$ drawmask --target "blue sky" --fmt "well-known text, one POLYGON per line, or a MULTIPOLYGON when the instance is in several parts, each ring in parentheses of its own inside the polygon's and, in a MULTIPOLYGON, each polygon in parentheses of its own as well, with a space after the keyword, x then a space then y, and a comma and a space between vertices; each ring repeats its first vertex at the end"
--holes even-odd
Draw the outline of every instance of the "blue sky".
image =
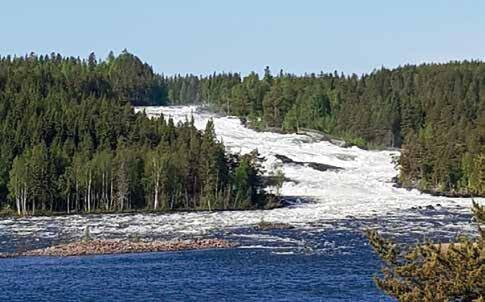
POLYGON ((467 59, 483 59, 485 55, 485 1, 410 0, 404 1, 372 1, 263 0, 225 1, 221 0, 125 1, 66 1, 4 1, 0 7, 0 54, 50 53, 54 51, 65 55, 87 57, 91 51, 104 58, 111 49, 116 53, 126 48, 152 65, 157 72, 168 74, 184 73, 207 74, 217 71, 261 72, 267 64, 275 73, 281 69, 298 74, 306 72, 337 71, 361 74, 382 66, 393 67, 407 63, 438 62, 467 59))

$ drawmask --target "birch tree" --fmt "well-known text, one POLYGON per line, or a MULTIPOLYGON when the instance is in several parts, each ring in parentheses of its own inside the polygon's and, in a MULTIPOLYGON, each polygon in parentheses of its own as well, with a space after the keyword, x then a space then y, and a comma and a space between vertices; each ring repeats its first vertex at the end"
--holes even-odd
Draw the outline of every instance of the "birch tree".
POLYGON ((26 159, 24 153, 14 159, 12 167, 10 171, 8 189, 9 187, 10 195, 15 201, 16 208, 18 216, 27 214, 27 203, 29 192, 29 186, 28 182, 29 176, 28 163, 26 159))
POLYGON ((153 195, 152 209, 159 209, 161 196, 164 194, 166 179, 166 173, 168 162, 168 158, 160 146, 157 150, 152 151, 147 154, 145 162, 145 177, 148 191, 153 195))

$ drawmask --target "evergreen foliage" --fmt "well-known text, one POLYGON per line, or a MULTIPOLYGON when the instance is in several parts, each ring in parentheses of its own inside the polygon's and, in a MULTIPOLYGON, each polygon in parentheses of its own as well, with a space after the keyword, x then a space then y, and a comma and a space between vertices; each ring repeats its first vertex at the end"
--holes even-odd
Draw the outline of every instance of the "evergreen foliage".
POLYGON ((391 70, 383 68, 361 77, 340 75, 336 72, 297 76, 281 72, 276 76, 271 75, 269 68, 265 69, 264 77, 260 79, 258 74, 252 73, 243 78, 237 73, 214 74, 203 78, 193 76, 166 78, 169 101, 177 104, 186 103, 206 103, 226 113, 243 117, 254 128, 277 128, 294 133, 309 128, 326 132, 343 138, 360 146, 402 147, 400 183, 404 186, 435 192, 444 192, 451 195, 485 195, 485 63, 464 61, 445 64, 426 64, 418 66, 409 65, 391 70), (186 96, 174 100, 170 96, 186 96))
POLYGON ((408 250, 403 250, 396 244, 389 240, 383 238, 375 231, 368 231, 369 241, 384 263, 382 278, 375 278, 376 284, 388 294, 400 301, 422 301, 426 302, 445 301, 485 301, 485 247, 484 242, 485 231, 479 226, 485 224, 485 207, 473 203, 473 212, 478 224, 479 236, 475 239, 469 239, 465 238, 460 241, 449 245, 428 243, 416 246, 408 250))
POLYGON ((97 60, 93 53, 85 60, 53 54, 49 56, 30 55, 22 57, 0 57, 0 207, 16 209, 19 215, 53 212, 125 211, 141 209, 165 210, 186 209, 223 209, 265 207, 266 198, 259 179, 261 172, 256 157, 229 155, 225 153, 223 144, 216 139, 212 122, 208 122, 206 131, 198 131, 191 120, 174 125, 173 120, 162 118, 151 120, 143 113, 134 113, 132 105, 167 104, 168 92, 164 78, 154 73, 150 67, 135 56, 125 51, 116 57, 112 54, 105 60, 97 60))

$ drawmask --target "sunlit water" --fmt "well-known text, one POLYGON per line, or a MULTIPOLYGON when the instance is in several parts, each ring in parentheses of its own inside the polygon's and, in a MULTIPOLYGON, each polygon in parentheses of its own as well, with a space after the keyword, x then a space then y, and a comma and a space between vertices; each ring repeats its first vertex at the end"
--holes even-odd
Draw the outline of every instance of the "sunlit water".
POLYGON ((331 171, 321 172, 310 167, 288 164, 283 165, 285 176, 293 181, 284 184, 282 194, 308 201, 279 209, 263 211, 195 212, 164 214, 77 215, 59 217, 9 218, 0 219, 0 252, 22 250, 80 239, 86 225, 90 226, 91 234, 97 238, 125 238, 148 239, 211 237, 224 238, 240 244, 235 249, 143 254, 57 258, 52 257, 0 259, 0 301, 16 300, 21 301, 198 301, 219 299, 223 301, 378 301, 387 299, 377 289, 370 278, 379 271, 379 263, 361 232, 368 228, 377 228, 401 242, 412 242, 428 239, 451 241, 457 234, 473 232, 469 212, 470 200, 435 197, 393 187, 391 180, 397 173, 392 159, 400 154, 396 151, 367 151, 356 148, 344 148, 304 135, 285 135, 266 132, 258 133, 243 127, 238 119, 199 112, 196 107, 149 107, 144 110, 154 118, 162 112, 180 121, 193 114, 197 127, 202 129, 209 118, 214 118, 217 136, 222 139, 230 152, 248 152, 256 148, 266 158, 265 165, 268 174, 276 160, 275 155, 284 155, 294 160, 328 164, 344 168, 337 172, 331 171), (290 223, 294 228, 285 230, 259 231, 253 226, 261 221, 290 223))

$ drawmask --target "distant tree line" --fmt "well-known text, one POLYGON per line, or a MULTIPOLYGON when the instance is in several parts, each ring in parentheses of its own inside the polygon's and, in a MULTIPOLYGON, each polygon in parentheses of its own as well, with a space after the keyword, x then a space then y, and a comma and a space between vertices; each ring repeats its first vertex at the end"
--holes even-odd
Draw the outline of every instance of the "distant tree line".
POLYGON ((345 76, 336 72, 297 76, 281 72, 274 77, 267 67, 263 76, 253 73, 243 77, 237 73, 214 74, 206 77, 198 77, 191 75, 165 78, 165 84, 168 90, 168 102, 174 104, 203 103, 212 105, 215 109, 247 119, 252 127, 259 128, 275 127, 291 132, 297 132, 307 128, 317 129, 343 138, 362 147, 372 147, 381 146, 402 148, 399 181, 403 186, 419 188, 425 190, 455 194, 485 195, 485 63, 464 61, 445 64, 426 64, 418 66, 409 65, 391 70, 383 68, 360 77, 355 75, 345 76))
POLYGON ((204 131, 197 130, 191 120, 174 124, 173 120, 162 117, 151 121, 144 113, 134 113, 132 105, 167 104, 169 91, 163 77, 152 72, 152 68, 124 50, 118 57, 111 53, 106 60, 98 60, 93 53, 86 59, 63 57, 58 54, 43 56, 32 54, 20 57, 0 57, 0 208, 14 210, 21 215, 50 212, 67 212, 120 211, 143 209, 234 209, 264 207, 269 200, 263 190, 258 155, 254 153, 245 155, 230 155, 226 153, 223 144, 217 140, 211 120, 204 131))

